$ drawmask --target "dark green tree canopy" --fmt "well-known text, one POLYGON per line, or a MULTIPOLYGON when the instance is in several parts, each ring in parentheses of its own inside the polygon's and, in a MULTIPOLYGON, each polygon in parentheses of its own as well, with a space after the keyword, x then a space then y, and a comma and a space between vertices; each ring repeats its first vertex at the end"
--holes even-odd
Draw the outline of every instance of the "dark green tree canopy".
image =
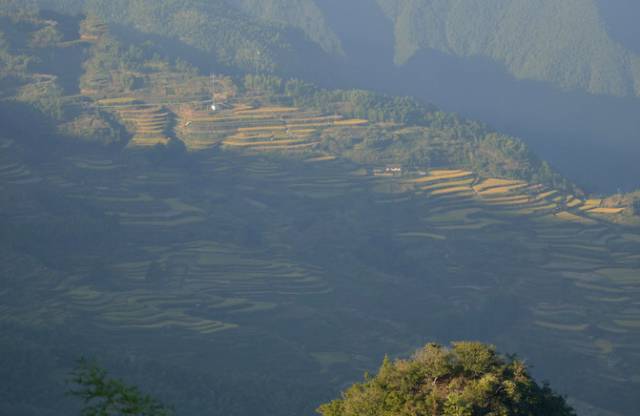
POLYGON ((575 416, 574 411, 568 406, 563 398, 552 391, 547 384, 539 386, 529 374, 524 363, 513 358, 498 355, 494 347, 475 342, 456 342, 449 349, 436 344, 429 344, 417 351, 411 359, 392 361, 385 359, 377 375, 373 377, 365 376, 364 382, 353 385, 342 394, 342 398, 323 405, 317 411, 324 416, 575 416))
POLYGON ((128 385, 121 380, 110 378, 106 371, 93 362, 81 359, 71 376, 72 387, 69 392, 70 395, 75 396, 83 400, 84 404, 82 411, 82 416, 173 416, 173 411, 151 396, 141 393, 137 387, 128 385))

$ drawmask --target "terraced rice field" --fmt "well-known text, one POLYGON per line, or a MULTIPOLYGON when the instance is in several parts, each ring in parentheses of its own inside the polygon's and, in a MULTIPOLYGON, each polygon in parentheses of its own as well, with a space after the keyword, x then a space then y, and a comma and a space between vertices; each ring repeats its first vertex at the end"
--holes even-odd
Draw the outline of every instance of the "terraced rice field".
POLYGON ((27 166, 19 160, 14 159, 9 157, 14 146, 14 142, 12 140, 0 138, 0 188, 3 184, 12 185, 27 185, 41 182, 41 178, 38 176, 33 174, 27 166))
POLYGON ((58 289, 64 290, 72 308, 81 313, 94 313, 102 326, 115 328, 156 329, 181 329, 207 334, 238 327, 232 322, 234 314, 258 312, 273 309, 277 304, 272 302, 280 296, 316 295, 326 293, 327 289, 319 271, 311 267, 292 264, 285 259, 277 259, 263 253, 247 251, 241 248, 209 241, 194 241, 173 247, 153 246, 143 248, 148 254, 115 264, 111 269, 126 282, 121 290, 103 291, 74 282, 58 289), (153 262, 148 260, 149 253, 153 255, 153 262))
POLYGON ((203 150, 220 144, 228 148, 254 152, 275 151, 296 151, 312 149, 317 143, 321 132, 325 128, 345 126, 350 128, 367 125, 367 120, 344 119, 340 116, 330 115, 301 110, 293 107, 278 107, 268 106, 254 108, 245 104, 239 104, 230 110, 223 110, 215 114, 204 112, 191 112, 187 115, 182 116, 179 121, 179 135, 191 150, 203 150))
POLYGON ((128 131, 132 134, 132 138, 128 144, 129 149, 154 147, 156 145, 164 145, 168 143, 173 134, 173 129, 172 124, 173 114, 168 108, 161 105, 151 105, 137 97, 119 97, 99 100, 95 104, 103 109, 111 111, 116 114, 121 122, 127 127, 128 131))
MULTIPOLYGON (((106 159, 71 157, 64 162, 68 168, 64 177, 50 183, 54 187, 64 184, 63 189, 78 201, 100 204, 107 214, 117 216, 125 241, 129 239, 128 248, 124 249, 108 267, 108 274, 119 283, 114 287, 106 287, 97 281, 87 281, 87 275, 94 275, 92 258, 75 257, 75 273, 64 279, 49 279, 50 284, 40 288, 45 291, 54 286, 56 295, 42 301, 40 310, 9 310, 6 314, 37 323, 46 320, 45 310, 62 320, 81 315, 95 320, 97 325, 106 329, 184 330, 207 335, 237 327, 234 316, 271 310, 288 297, 324 295, 330 291, 321 269, 292 259, 274 249, 251 249, 226 242, 193 239, 188 237, 202 227, 213 228, 236 221, 231 212, 209 206, 175 194, 175 190, 188 180, 184 173, 175 169, 165 168, 138 174, 125 174, 119 181, 113 170, 122 171, 119 162, 106 159), (108 178, 109 186, 98 185, 108 178)), ((281 167, 266 160, 258 159, 244 167, 257 179, 245 185, 247 196, 241 199, 258 211, 270 210, 269 206, 255 199, 252 190, 275 179, 283 179, 283 186, 296 188, 295 192, 321 191, 326 187, 338 185, 335 179, 327 179, 298 188, 281 167)), ((226 207, 226 194, 213 191, 207 196, 215 206, 226 207)), ((219 171, 225 171, 235 163, 224 157, 217 157, 212 163, 219 171)), ((29 278, 24 272, 18 272, 22 278, 29 278)), ((25 269, 33 266, 26 260, 25 269)), ((210 161, 205 159, 202 166, 207 166, 210 161)), ((39 273, 36 268, 28 273, 39 273)), ((10 178, 2 177, 4 183, 10 178)))
POLYGON ((413 252, 426 245, 432 253, 435 246, 443 251, 440 255, 451 262, 449 280, 462 273, 460 287, 468 283, 462 271, 472 264, 476 274, 483 270, 491 276, 493 270, 513 270, 518 295, 527 306, 532 320, 518 336, 534 350, 546 348, 544 340, 555 339, 556 347, 594 364, 585 372, 595 379, 603 375, 621 384, 634 382, 640 374, 640 357, 636 352, 640 342, 640 311, 631 300, 640 293, 640 232, 619 234, 615 226, 610 225, 609 219, 621 212, 620 208, 600 208, 601 200, 585 200, 538 185, 500 179, 482 179, 469 172, 457 170, 435 170, 427 175, 410 180, 418 199, 413 198, 422 208, 422 226, 402 229, 394 236, 413 252), (457 240, 466 245, 476 240, 475 249, 496 244, 495 237, 509 245, 501 248, 505 256, 514 255, 513 259, 492 257, 477 261, 477 254, 454 249, 457 240), (515 277, 522 273, 530 276, 522 281, 515 277), (625 366, 622 362, 634 362, 633 369, 625 366), (518 229, 524 234, 515 234, 518 229))
MULTIPOLYGON (((491 311, 487 319, 494 323, 493 297, 497 293, 517 304, 517 313, 504 312, 509 326, 485 329, 500 341, 517 343, 517 350, 535 358, 537 351, 569 351, 584 370, 580 377, 597 380, 604 376, 627 388, 640 378, 640 309, 633 301, 640 293, 640 231, 617 226, 607 220, 616 213, 590 212, 601 205, 536 184, 484 177, 465 170, 438 169, 421 176, 374 177, 363 167, 311 151, 304 161, 293 163, 280 157, 224 150, 217 152, 194 152, 192 167, 196 172, 165 166, 136 168, 121 160, 79 155, 63 158, 59 166, 47 165, 28 177, 45 177, 47 187, 87 206, 98 206, 118 221, 118 244, 110 250, 107 265, 100 265, 90 247, 69 259, 64 273, 55 272, 27 257, 1 251, 4 276, 16 276, 15 283, 1 290, 0 322, 19 321, 41 326, 84 319, 96 327, 111 331, 126 329, 204 337, 213 340, 224 335, 257 330, 244 328, 259 319, 298 319, 296 314, 307 314, 322 323, 312 329, 325 328, 325 322, 353 318, 350 311, 335 312, 334 287, 347 287, 367 302, 371 285, 393 297, 398 279, 412 279, 417 282, 415 293, 399 295, 423 309, 426 317, 454 309, 469 317, 491 311), (394 255, 393 261, 374 263, 389 253, 394 255), (328 306, 320 312, 313 308, 326 302, 328 306), (391 286, 374 286, 388 281, 391 286)), ((339 348, 310 349, 306 355, 323 370, 342 365, 345 355, 355 356, 359 346, 336 337, 339 348)), ((22 162, 12 157, 0 160, 0 186, 10 190, 39 185, 15 183, 13 173, 22 162)), ((27 221, 42 215, 37 205, 24 205, 9 219, 27 221)), ((234 131, 248 135, 261 134, 262 124, 234 131)), ((393 310, 401 317, 390 326, 404 329, 403 312, 393 310)), ((268 328, 284 338, 289 333, 273 324, 268 328)), ((566 375, 579 367, 567 365, 566 375)))
POLYGON ((441 169, 431 171, 426 175, 409 180, 418 194, 425 195, 433 199, 439 199, 446 200, 448 209, 452 210, 457 207, 464 208, 476 204, 480 204, 504 215, 519 215, 529 218, 553 218, 586 224, 597 224, 598 217, 590 214, 604 214, 615 215, 623 212, 623 208, 594 208, 600 201, 584 200, 572 195, 562 195, 556 190, 547 188, 538 184, 531 184, 521 181, 492 178, 480 178, 471 172, 460 170, 451 170, 441 169))

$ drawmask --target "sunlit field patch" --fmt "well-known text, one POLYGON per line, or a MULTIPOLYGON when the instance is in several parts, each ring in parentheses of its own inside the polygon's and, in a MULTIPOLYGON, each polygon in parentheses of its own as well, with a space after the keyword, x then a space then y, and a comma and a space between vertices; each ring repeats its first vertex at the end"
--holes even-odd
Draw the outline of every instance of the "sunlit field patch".
POLYGON ((593 208, 595 209, 591 209, 587 212, 595 214, 600 214, 611 215, 620 214, 624 212, 624 208, 593 208))
POLYGON ((431 170, 428 175, 412 180, 412 182, 420 184, 430 182, 441 180, 467 177, 473 175, 472 172, 460 170, 431 170))
POLYGON ((589 326, 588 324, 577 324, 573 325, 569 324, 563 324, 551 322, 536 320, 534 324, 547 329, 551 329, 559 331, 578 332, 582 332, 586 330, 589 326))
POLYGON ((566 211, 563 211, 552 215, 556 218, 564 221, 568 221, 583 224, 596 224, 596 222, 588 218, 583 217, 566 211))

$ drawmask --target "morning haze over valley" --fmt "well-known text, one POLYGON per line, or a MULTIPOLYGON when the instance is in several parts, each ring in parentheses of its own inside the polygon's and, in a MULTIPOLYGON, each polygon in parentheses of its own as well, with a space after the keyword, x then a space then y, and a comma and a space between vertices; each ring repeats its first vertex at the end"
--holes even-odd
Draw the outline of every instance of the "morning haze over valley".
POLYGON ((0 415, 27 416, 636 416, 640 410, 640 77, 640 2, 623 0, 0 0, 0 415))

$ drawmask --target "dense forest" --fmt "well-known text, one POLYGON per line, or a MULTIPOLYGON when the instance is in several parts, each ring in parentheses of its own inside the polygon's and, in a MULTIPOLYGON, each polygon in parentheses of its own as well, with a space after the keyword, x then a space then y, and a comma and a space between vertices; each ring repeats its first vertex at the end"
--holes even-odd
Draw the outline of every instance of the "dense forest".
POLYGON ((276 23, 262 23, 237 9, 229 6, 224 0, 206 2, 196 1, 171 0, 159 2, 148 0, 92 0, 88 1, 66 0, 45 0, 37 2, 43 6, 70 13, 91 13, 109 22, 122 25, 131 36, 135 37, 137 32, 163 39, 163 43, 177 47, 181 44, 193 49, 190 57, 197 57, 199 64, 209 66, 213 64, 253 71, 291 70, 287 62, 298 60, 294 56, 303 52, 301 48, 310 46, 303 41, 298 41, 296 35, 287 32, 286 28, 276 23))
POLYGON ((472 342, 455 342, 450 349, 434 344, 429 344, 416 352, 411 359, 391 361, 387 356, 376 375, 367 377, 363 383, 354 385, 344 393, 342 398, 321 406, 319 412, 324 416, 392 415, 405 416, 418 414, 428 416, 477 416, 491 414, 515 416, 541 415, 550 416, 576 416, 572 409, 546 385, 540 386, 532 379, 524 363, 512 358, 505 359, 497 354, 494 347, 472 342))
POLYGON ((559 3, 551 0, 533 4, 527 0, 506 2, 494 1, 472 4, 466 1, 390 0, 378 0, 380 5, 394 22, 396 29, 396 59, 399 64, 405 62, 422 48, 430 48, 460 56, 483 56, 501 63, 517 78, 547 81, 563 88, 585 90, 594 94, 629 95, 640 95, 640 56, 622 46, 611 38, 600 15, 596 1, 571 1, 559 3))

